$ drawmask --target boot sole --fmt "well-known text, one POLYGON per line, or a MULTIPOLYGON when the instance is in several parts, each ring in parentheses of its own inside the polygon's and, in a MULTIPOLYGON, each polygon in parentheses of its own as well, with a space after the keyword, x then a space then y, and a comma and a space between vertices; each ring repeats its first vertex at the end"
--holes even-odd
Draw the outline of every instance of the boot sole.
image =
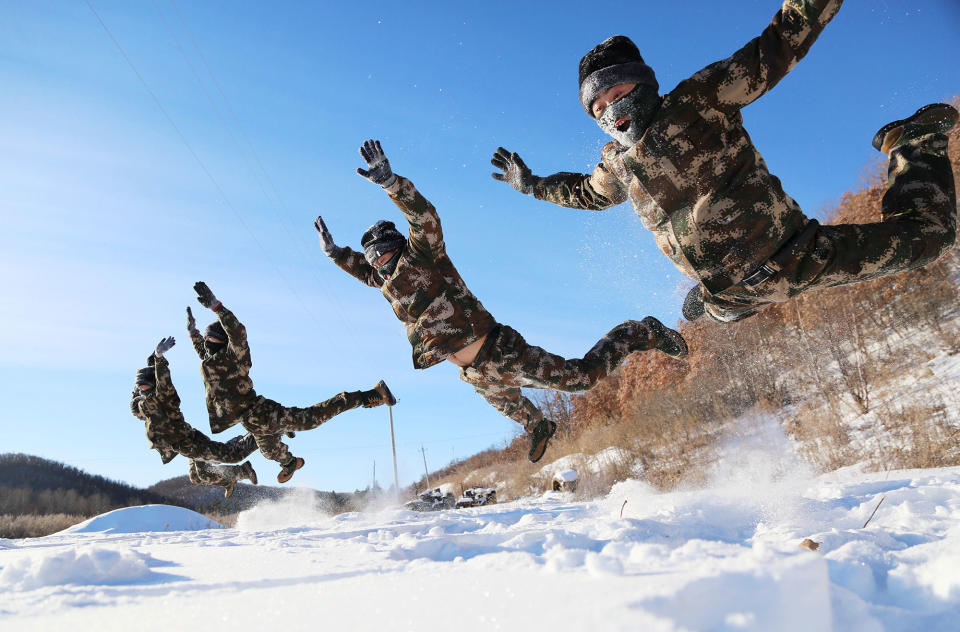
POLYGON ((941 124, 941 129, 932 130, 943 133, 950 130, 956 123, 958 119, 958 111, 948 104, 938 103, 928 105, 920 108, 912 115, 906 118, 888 123, 879 129, 873 138, 872 146, 880 152, 887 134, 895 128, 911 124, 924 125, 934 125, 941 124))
POLYGON ((545 453, 549 443, 556 431, 557 427, 555 422, 549 421, 552 427, 550 435, 543 440, 537 447, 536 451, 531 451, 528 455, 529 462, 536 463, 541 459, 545 453))
POLYGON ((305 460, 299 457, 296 457, 297 466, 288 473, 286 471, 282 471, 277 475, 277 479, 279 483, 284 483, 290 480, 295 473, 305 465, 305 460))

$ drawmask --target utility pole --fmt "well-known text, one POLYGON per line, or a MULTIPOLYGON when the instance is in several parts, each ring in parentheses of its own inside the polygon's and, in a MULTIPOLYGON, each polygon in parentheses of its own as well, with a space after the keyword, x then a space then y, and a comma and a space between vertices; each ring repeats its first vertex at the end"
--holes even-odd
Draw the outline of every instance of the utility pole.
POLYGON ((392 406, 388 405, 388 409, 390 425, 391 442, 393 458, 394 482, 394 494, 396 498, 399 498, 400 491, 399 489, 397 464, 394 431, 394 427, 392 411, 392 406))
POLYGON ((430 489, 431 489, 425 456, 425 449, 421 444, 421 451, 422 453, 425 472, 425 478, 428 491, 430 489))
POLYGON ((371 490, 373 491, 376 490, 377 485, 376 478, 376 463, 374 459, 373 464, 373 478, 371 490))

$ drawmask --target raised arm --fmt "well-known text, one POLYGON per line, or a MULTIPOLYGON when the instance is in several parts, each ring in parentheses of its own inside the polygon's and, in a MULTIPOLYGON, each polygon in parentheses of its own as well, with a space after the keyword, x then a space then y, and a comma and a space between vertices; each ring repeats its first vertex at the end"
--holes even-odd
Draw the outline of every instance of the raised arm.
POLYGON ((707 66, 682 84, 690 85, 690 90, 709 97, 715 89, 716 105, 722 110, 735 111, 753 102, 776 85, 807 53, 828 22, 835 16, 844 0, 785 0, 781 8, 761 34, 728 58, 707 66))
POLYGON ((191 339, 192 346, 202 361, 206 356, 203 337, 197 328, 195 319, 189 306, 186 308, 187 318, 187 330, 191 339))
POLYGON ((225 308, 203 281, 195 283, 194 288, 198 295, 198 300, 201 304, 214 312, 228 337, 228 345, 233 351, 239 363, 249 368, 252 363, 245 327, 241 324, 230 310, 225 308))
MULTIPOLYGON (((600 162, 591 174, 561 172, 545 177, 534 176, 518 154, 499 147, 490 162, 501 171, 491 174, 494 179, 508 183, 519 192, 526 194, 533 194, 535 198, 570 208, 589 210, 603 210, 627 200, 627 193, 620 181, 606 166, 604 162, 600 162)), ((605 146, 604 153, 608 152, 605 146)))
POLYGON ((403 213, 409 224, 408 248, 425 253, 442 251, 444 247, 442 230, 439 217, 434 206, 419 193, 411 181, 393 173, 390 164, 381 147, 379 141, 366 140, 360 149, 361 155, 367 164, 368 170, 357 169, 357 174, 383 187, 403 213))
POLYGON ((383 280, 366 260, 363 255, 354 251, 348 247, 341 247, 336 245, 322 217, 318 216, 315 221, 314 226, 319 238, 323 252, 329 258, 339 267, 370 287, 380 288, 383 284, 383 280))
POLYGON ((175 345, 175 341, 173 337, 168 337, 161 340, 156 347, 155 354, 154 368, 156 379, 156 396, 165 405, 172 409, 178 409, 180 405, 180 399, 171 379, 168 362, 163 354, 175 345))

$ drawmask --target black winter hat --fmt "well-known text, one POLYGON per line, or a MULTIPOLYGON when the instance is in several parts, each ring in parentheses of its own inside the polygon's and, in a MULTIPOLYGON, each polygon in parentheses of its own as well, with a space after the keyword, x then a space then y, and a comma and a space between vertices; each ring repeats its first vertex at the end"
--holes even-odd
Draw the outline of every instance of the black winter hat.
POLYGON ((590 51, 581 59, 579 66, 580 102, 589 116, 594 117, 590 106, 599 94, 619 83, 633 83, 651 85, 655 90, 659 88, 654 71, 645 63, 636 46, 628 37, 616 35, 605 40, 590 51))
POLYGON ((361 244, 366 259, 372 266, 379 257, 388 252, 401 248, 406 243, 406 238, 396 228, 395 223, 385 220, 380 220, 366 230, 361 237, 361 244))
POLYGON ((222 325, 219 320, 215 320, 206 327, 204 335, 205 338, 209 337, 213 337, 226 343, 228 341, 228 337, 222 325))
POLYGON ((152 387, 156 385, 156 373, 154 367, 148 366, 138 370, 136 374, 136 380, 135 382, 138 387, 142 385, 148 385, 152 387))

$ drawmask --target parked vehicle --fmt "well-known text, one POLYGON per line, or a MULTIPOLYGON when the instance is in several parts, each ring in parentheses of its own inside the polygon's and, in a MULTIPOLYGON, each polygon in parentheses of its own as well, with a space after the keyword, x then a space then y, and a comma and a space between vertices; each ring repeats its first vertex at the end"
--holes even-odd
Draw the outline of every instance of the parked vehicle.
POLYGON ((452 492, 444 492, 439 488, 435 488, 421 493, 418 498, 405 503, 405 508, 410 510, 424 512, 451 509, 456 506, 456 499, 452 492))
POLYGON ((497 503, 496 494, 496 490, 492 488, 473 487, 464 491, 463 495, 456 503, 456 508, 471 507, 493 504, 497 503))

